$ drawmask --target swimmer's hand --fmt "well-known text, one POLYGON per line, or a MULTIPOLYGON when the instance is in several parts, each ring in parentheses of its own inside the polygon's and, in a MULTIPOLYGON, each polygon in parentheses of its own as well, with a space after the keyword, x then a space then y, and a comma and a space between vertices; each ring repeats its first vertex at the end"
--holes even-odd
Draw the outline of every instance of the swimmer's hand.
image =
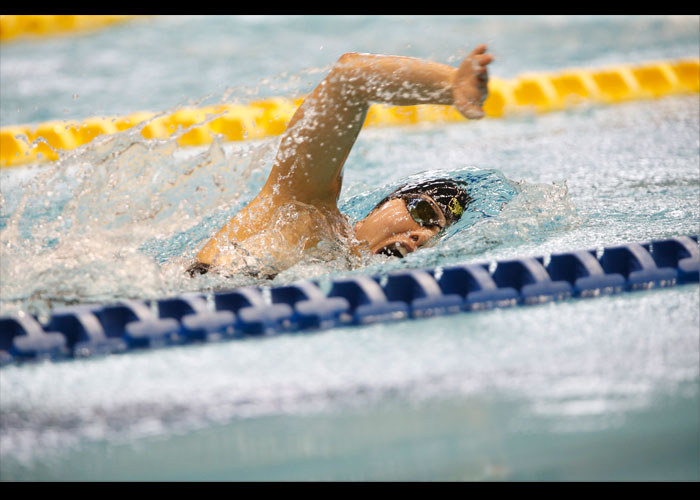
POLYGON ((480 44, 468 55, 460 65, 455 75, 452 87, 454 105, 461 114, 470 119, 479 119, 485 116, 482 106, 488 94, 487 84, 488 78, 487 65, 493 61, 493 56, 486 53, 487 48, 485 44, 480 44))

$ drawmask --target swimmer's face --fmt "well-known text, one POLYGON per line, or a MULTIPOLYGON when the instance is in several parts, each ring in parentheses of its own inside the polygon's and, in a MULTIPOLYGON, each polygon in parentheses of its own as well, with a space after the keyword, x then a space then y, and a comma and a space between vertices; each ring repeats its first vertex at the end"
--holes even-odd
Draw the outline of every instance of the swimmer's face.
POLYGON ((398 198, 389 200, 373 210, 367 217, 357 223, 355 227, 356 236, 358 240, 367 242, 372 253, 376 255, 380 253, 403 257, 424 245, 439 232, 446 223, 444 215, 437 204, 428 196, 424 195, 420 197, 428 203, 432 209, 429 213, 433 213, 438 217, 430 222, 437 222, 437 224, 420 223, 415 219, 422 220, 416 215, 415 202, 407 204, 404 199, 398 198))

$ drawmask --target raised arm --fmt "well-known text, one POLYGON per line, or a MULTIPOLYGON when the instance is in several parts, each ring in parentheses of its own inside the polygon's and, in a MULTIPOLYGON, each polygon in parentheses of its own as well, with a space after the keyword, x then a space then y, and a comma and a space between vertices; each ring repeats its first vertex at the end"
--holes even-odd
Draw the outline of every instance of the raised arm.
MULTIPOLYGON (((454 105, 467 118, 480 118, 484 115, 481 106, 486 96, 487 66, 493 59, 483 44, 469 54, 458 68, 414 58, 350 53, 342 56, 332 70, 295 112, 284 134, 270 174, 260 193, 209 240, 196 256, 200 263, 224 265, 236 260, 225 248, 249 240, 274 221, 275 210, 294 200, 318 209, 317 213, 336 221, 341 220, 347 224, 338 211, 337 202, 342 186, 342 167, 361 129, 371 102, 379 102, 397 105, 432 104, 454 105)), ((306 245, 313 246, 318 238, 313 227, 301 217, 287 231, 290 242, 305 238, 306 245)), ((248 253, 268 251, 258 246, 246 249, 248 253)))
POLYGON ((484 115, 481 106, 486 96, 487 67, 493 56, 485 53, 486 45, 480 45, 466 57, 459 68, 415 58, 351 53, 341 56, 331 71, 296 111, 283 137, 270 175, 260 195, 284 199, 293 198, 314 205, 335 206, 342 185, 342 167, 361 129, 371 101, 396 105, 435 104, 453 105, 468 118, 480 118, 484 115))

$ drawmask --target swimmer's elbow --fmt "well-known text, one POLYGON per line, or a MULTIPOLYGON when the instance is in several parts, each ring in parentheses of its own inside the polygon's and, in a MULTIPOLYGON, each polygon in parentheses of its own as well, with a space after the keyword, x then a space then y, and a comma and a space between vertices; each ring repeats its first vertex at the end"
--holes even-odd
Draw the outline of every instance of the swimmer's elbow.
POLYGON ((368 73, 367 71, 371 65, 371 58, 368 60, 368 54, 364 54, 355 52, 347 52, 339 57, 330 74, 329 82, 338 87, 351 93, 343 92, 348 98, 351 94, 357 99, 368 101, 369 97, 361 93, 365 85, 368 73))
POLYGON ((357 68, 361 66, 363 62, 363 58, 367 55, 355 52, 349 52, 345 53, 339 57, 334 67, 334 71, 343 70, 352 70, 357 68))
POLYGON ((360 54, 356 52, 349 52, 341 55, 338 60, 336 64, 347 64, 357 60, 360 56, 360 54))

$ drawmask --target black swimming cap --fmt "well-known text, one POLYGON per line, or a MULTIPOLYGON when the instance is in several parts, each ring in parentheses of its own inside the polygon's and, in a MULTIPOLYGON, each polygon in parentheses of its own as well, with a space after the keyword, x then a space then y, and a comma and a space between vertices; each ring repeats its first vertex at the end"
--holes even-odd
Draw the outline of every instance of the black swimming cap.
POLYGON ((460 219, 465 209, 472 200, 466 190, 466 182, 460 181, 455 181, 451 179, 442 178, 433 180, 411 183, 403 186, 397 189, 377 204, 376 208, 389 200, 415 194, 426 195, 432 198, 442 210, 446 218, 447 226, 460 219))

